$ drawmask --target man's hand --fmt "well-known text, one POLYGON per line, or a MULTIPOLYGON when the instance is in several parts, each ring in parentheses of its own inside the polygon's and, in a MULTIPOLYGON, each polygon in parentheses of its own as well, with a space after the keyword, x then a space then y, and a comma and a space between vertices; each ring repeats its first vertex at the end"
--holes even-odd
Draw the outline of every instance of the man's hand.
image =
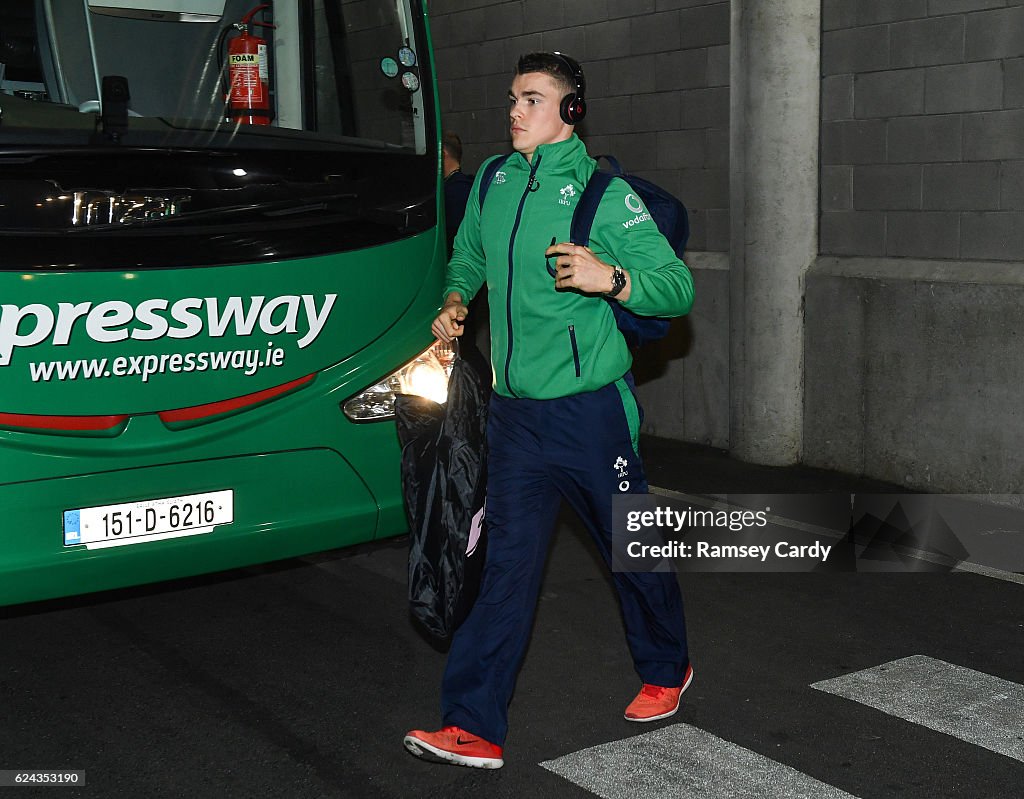
POLYGON ((436 338, 448 343, 455 337, 461 336, 464 331, 462 324, 468 314, 468 308, 463 304, 461 295, 453 292, 449 294, 439 314, 432 324, 431 329, 436 338))
MULTIPOLYGON (((556 270, 555 288, 560 290, 573 289, 590 294, 603 294, 613 289, 612 276, 615 268, 598 259, 589 247, 566 243, 552 244, 545 252, 546 257, 557 257, 555 262, 556 270)), ((630 287, 630 279, 627 271, 626 275, 627 281, 626 286, 617 299, 627 299, 630 287)))

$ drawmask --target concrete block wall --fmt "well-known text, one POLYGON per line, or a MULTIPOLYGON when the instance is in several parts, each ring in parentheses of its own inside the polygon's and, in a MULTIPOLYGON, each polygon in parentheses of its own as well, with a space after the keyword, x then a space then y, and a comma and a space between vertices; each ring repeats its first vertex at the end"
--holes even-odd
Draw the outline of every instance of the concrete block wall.
POLYGON ((690 250, 726 251, 729 243, 728 151, 729 147, 729 1, 693 0, 429 0, 429 10, 436 54, 443 126, 459 134, 464 144, 466 170, 474 172, 486 156, 510 150, 507 119, 507 91, 518 55, 537 50, 561 50, 582 61, 587 79, 588 117, 578 129, 592 154, 614 154, 628 171, 650 178, 682 198, 691 212, 690 250))
POLYGON ((1024 411, 1019 400, 1024 373, 1024 355, 1020 332, 1024 327, 1024 274, 1019 265, 1000 261, 976 262, 903 259, 900 263, 901 276, 893 280, 893 264, 885 258, 821 258, 808 279, 806 301, 805 461, 811 465, 869 476, 931 492, 1017 494, 1024 493, 1024 411))
POLYGON ((1024 278, 1024 2, 1010 0, 823 0, 822 91, 821 257, 807 276, 805 299, 804 461, 813 465, 865 474, 929 491, 1014 493, 1024 491, 1024 436, 1019 399, 1024 360, 1019 338, 1024 278))
POLYGON ((830 255, 1015 261, 1024 259, 1024 210, 1020 180, 1024 167, 1024 2, 996 0, 823 0, 821 252, 830 255))

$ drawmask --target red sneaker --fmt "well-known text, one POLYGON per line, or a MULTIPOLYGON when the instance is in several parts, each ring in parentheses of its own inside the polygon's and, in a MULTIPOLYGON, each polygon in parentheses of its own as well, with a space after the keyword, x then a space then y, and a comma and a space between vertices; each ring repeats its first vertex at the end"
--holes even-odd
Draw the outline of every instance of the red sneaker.
POLYGON ((407 750, 417 757, 433 762, 440 762, 478 768, 495 769, 503 767, 502 748, 456 726, 446 726, 435 732, 413 730, 405 735, 404 744, 407 750))
POLYGON ((679 707, 682 693, 687 689, 693 678, 693 672, 692 667, 688 665, 682 685, 674 688, 662 687, 645 683, 638 694, 625 710, 624 717, 627 721, 638 722, 648 722, 663 719, 674 715, 679 707))

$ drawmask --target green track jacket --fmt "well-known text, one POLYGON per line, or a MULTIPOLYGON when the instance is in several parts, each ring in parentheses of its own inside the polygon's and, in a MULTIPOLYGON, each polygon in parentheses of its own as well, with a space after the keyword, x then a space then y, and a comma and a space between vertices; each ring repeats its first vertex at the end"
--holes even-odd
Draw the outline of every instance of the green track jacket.
MULTIPOLYGON (((468 303, 486 280, 489 293, 491 352, 495 389, 501 396, 550 399, 598 389, 618 379, 629 369, 632 359, 608 302, 599 296, 556 290, 544 256, 551 243, 568 241, 573 210, 597 164, 575 134, 569 140, 538 146, 531 164, 521 153, 514 153, 495 175, 481 213, 479 195, 482 167, 474 183, 448 266, 445 297, 454 290, 468 303)), ((629 270, 632 283, 630 299, 622 305, 640 315, 671 317, 687 314, 693 302, 693 285, 689 269, 679 260, 643 205, 625 181, 613 180, 605 193, 592 228, 590 246, 600 260, 629 270)))

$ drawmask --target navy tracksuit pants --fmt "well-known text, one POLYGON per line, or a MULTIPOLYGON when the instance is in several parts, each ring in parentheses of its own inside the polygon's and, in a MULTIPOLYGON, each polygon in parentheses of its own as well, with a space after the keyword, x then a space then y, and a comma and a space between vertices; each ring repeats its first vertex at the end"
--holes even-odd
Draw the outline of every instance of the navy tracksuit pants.
MULTIPOLYGON (((471 613, 453 637, 442 686, 443 724, 457 726, 501 746, 507 734, 507 710, 528 643, 549 542, 563 497, 585 523, 607 566, 611 566, 612 496, 619 492, 646 493, 647 483, 636 447, 639 413, 629 375, 599 390, 552 400, 513 399, 492 395, 488 424, 487 559, 480 593, 471 613)), ((675 571, 670 572, 612 573, 625 624, 627 641, 638 673, 643 682, 664 686, 681 686, 688 661, 683 605, 675 571)))

